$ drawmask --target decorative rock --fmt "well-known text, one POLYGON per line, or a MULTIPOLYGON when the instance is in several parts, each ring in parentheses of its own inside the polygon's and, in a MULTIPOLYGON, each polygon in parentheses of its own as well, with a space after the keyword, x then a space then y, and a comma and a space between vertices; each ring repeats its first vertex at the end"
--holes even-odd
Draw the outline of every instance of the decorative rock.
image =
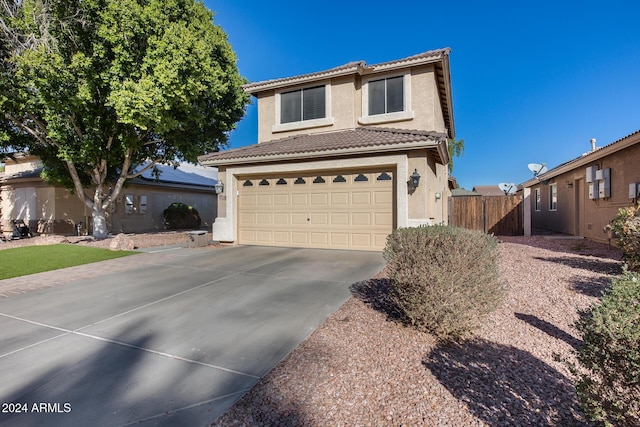
POLYGON ((36 240, 36 245, 52 245, 56 244, 69 243, 69 241, 65 236, 57 235, 45 235, 47 236, 42 235, 35 238, 36 240))
POLYGON ((109 246, 111 250, 133 250, 135 247, 133 239, 129 237, 122 233, 117 235, 117 236, 113 238, 109 246))

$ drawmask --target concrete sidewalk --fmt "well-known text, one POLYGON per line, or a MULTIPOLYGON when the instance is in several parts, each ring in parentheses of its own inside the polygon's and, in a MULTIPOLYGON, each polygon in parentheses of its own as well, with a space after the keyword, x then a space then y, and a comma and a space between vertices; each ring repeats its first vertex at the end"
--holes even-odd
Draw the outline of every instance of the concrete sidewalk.
POLYGON ((381 253, 237 246, 219 249, 171 249, 30 276, 25 282, 15 279, 0 282, 0 293, 12 287, 19 289, 8 298, 0 298, 0 402, 25 404, 25 410, 0 413, 0 425, 96 426, 153 425, 209 425, 302 341, 350 296, 349 288, 352 283, 368 279, 384 267, 381 253))

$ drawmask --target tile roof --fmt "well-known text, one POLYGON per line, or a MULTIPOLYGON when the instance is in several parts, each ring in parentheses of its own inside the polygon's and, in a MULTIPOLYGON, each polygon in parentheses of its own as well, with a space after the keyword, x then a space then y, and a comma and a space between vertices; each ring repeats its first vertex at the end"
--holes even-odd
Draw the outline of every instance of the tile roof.
MULTIPOLYGON (((415 148, 424 146, 434 148, 443 145, 446 152, 447 136, 443 133, 387 128, 363 127, 350 130, 308 134, 301 134, 239 148, 207 154, 199 157, 200 163, 207 165, 228 164, 249 159, 257 161, 303 158, 318 156, 345 155, 356 153, 365 153, 390 151, 415 148)), ((448 155, 438 152, 439 160, 444 161, 441 157, 448 155)))
POLYGON ((322 79, 339 75, 353 74, 357 73, 362 74, 366 74, 374 72, 386 71, 390 69, 400 68, 412 65, 415 63, 425 63, 438 61, 450 54, 450 48, 442 48, 428 51, 404 58, 377 64, 367 65, 365 61, 354 61, 326 70, 305 74, 250 83, 244 85, 243 88, 249 93, 255 93, 276 87, 286 86, 296 83, 322 79))
POLYGON ((504 192, 499 188, 497 184, 495 185, 487 185, 473 186, 472 191, 479 194, 479 195, 486 196, 503 196, 504 192))
POLYGON ((198 186, 213 187, 217 182, 217 170, 212 168, 182 163, 176 168, 169 165, 157 164, 156 167, 160 175, 157 180, 153 173, 152 169, 145 170, 139 178, 142 180, 154 182, 180 184, 194 185, 198 186))

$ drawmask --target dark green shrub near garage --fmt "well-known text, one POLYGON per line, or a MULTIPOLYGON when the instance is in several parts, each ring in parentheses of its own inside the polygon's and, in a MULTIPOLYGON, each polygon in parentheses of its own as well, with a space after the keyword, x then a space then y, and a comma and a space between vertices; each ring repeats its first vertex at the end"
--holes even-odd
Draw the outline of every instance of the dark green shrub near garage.
POLYGON ((163 212, 164 223, 167 229, 175 230, 182 229, 199 229, 201 225, 201 219, 197 210, 191 206, 182 203, 176 202, 168 206, 163 212))

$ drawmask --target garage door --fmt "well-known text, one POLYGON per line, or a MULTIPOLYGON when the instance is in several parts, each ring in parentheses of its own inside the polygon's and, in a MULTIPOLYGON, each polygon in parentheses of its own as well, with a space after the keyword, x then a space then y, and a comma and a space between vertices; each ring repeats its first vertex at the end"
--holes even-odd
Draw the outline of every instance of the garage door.
POLYGON ((394 223, 393 206, 393 170, 372 171, 327 172, 315 174, 247 177, 241 177, 238 182, 239 190, 238 212, 239 244, 363 250, 383 250, 387 235, 392 231, 394 223))

